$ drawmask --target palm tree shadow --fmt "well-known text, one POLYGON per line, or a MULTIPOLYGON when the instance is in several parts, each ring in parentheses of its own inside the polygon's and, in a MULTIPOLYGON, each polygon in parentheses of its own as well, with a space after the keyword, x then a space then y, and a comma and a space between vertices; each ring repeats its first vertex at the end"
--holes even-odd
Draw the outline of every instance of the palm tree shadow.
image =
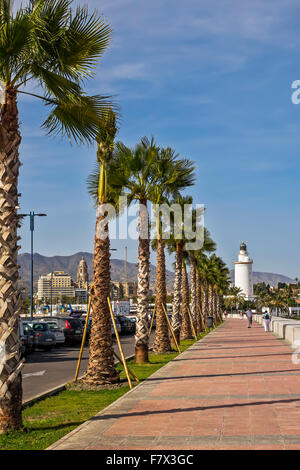
POLYGON ((85 421, 80 421, 78 422, 72 422, 61 424, 56 425, 52 426, 51 425, 47 426, 34 427, 30 428, 27 425, 25 428, 25 432, 44 431, 57 431, 63 429, 71 427, 69 426, 74 426, 76 427, 82 424, 85 421))
POLYGON ((284 404, 296 402, 300 402, 300 398, 295 398, 291 399, 288 399, 264 401, 259 401, 244 403, 236 403, 226 404, 207 406, 199 406, 187 408, 175 408, 164 410, 153 410, 128 413, 112 414, 103 415, 97 416, 97 415, 91 418, 90 421, 98 421, 110 419, 116 419, 124 417, 140 417, 144 416, 164 414, 181 413, 210 410, 217 409, 229 409, 237 407, 257 406, 262 405, 271 405, 283 403, 284 404))
POLYGON ((244 356, 237 355, 239 356, 234 356, 206 357, 201 357, 181 358, 176 358, 176 362, 182 361, 203 360, 227 359, 235 359, 244 358, 249 359, 257 357, 281 356, 285 355, 289 356, 293 353, 292 352, 282 353, 279 352, 277 353, 259 354, 244 356))

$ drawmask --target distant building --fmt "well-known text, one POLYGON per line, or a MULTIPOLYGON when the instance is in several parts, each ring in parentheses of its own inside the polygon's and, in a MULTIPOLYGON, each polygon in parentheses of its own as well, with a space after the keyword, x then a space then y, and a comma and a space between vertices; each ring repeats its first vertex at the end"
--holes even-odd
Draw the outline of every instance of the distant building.
POLYGON ((44 300, 48 301, 52 298, 53 299, 58 299, 64 297, 75 298, 75 291, 71 276, 63 271, 54 271, 46 275, 40 276, 38 282, 38 300, 44 300))
POLYGON ((247 300, 253 298, 253 287, 252 272, 252 268, 253 260, 249 256, 247 251, 247 247, 245 242, 240 243, 240 250, 238 256, 238 261, 234 263, 235 265, 235 287, 239 287, 247 300))
POLYGON ((88 280, 89 282, 88 275, 88 271, 86 262, 83 256, 81 260, 79 263, 77 273, 77 279, 76 284, 78 288, 85 289, 87 290, 88 288, 88 280))
POLYGON ((75 303, 80 304, 87 304, 88 302, 89 297, 89 293, 87 289, 83 288, 75 288, 75 303))
POLYGON ((111 290, 114 297, 121 298, 126 298, 133 297, 137 296, 137 282, 117 282, 113 281, 111 284, 111 290))

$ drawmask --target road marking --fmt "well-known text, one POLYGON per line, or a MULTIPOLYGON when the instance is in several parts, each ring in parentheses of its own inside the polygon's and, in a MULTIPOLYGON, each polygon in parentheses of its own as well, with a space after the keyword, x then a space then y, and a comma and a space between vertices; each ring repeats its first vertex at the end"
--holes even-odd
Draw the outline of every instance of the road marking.
POLYGON ((45 370, 37 372, 34 373, 30 373, 24 374, 22 376, 23 378, 27 378, 33 376, 41 376, 47 371, 45 370))

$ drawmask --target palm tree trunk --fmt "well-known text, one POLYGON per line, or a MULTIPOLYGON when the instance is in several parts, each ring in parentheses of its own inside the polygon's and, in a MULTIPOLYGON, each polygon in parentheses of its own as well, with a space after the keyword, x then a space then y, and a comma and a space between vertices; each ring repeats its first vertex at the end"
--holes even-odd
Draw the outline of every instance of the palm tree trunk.
POLYGON ((206 279, 203 284, 202 295, 202 308, 204 319, 204 327, 206 330, 207 326, 207 318, 209 313, 208 308, 208 285, 206 279))
POLYGON ((192 337, 192 332, 190 320, 188 312, 189 302, 189 292, 188 277, 186 268, 184 263, 182 264, 183 271, 182 294, 182 321, 180 337, 181 340, 191 339, 192 337))
POLYGON ((195 327, 197 318, 197 309, 196 304, 197 306, 196 297, 196 262, 195 257, 192 253, 191 258, 190 281, 191 289, 191 312, 192 320, 194 324, 194 328, 195 327))
POLYGON ((218 321, 221 322, 222 322, 223 318, 222 320, 222 311, 221 306, 222 302, 221 300, 221 296, 218 292, 216 301, 217 305, 217 309, 218 321))
POLYGON ((149 362, 148 353, 149 342, 148 333, 148 321, 149 289, 150 263, 150 250, 149 223, 147 207, 147 201, 140 201, 139 216, 139 236, 138 259, 138 280, 137 303, 137 315, 135 341, 135 363, 142 363, 149 362))
POLYGON ((87 370, 83 379, 83 383, 87 385, 95 385, 114 384, 119 382, 119 375, 115 368, 113 352, 113 345, 111 329, 111 318, 107 298, 110 297, 110 242, 108 234, 108 224, 104 225, 103 221, 107 214, 97 216, 95 240, 94 243, 94 274, 91 294, 93 297, 93 309, 89 351, 89 361, 87 370))
POLYGON ((198 269, 196 269, 196 309, 197 319, 196 323, 197 329, 197 333, 201 333, 204 329, 204 323, 203 319, 201 291, 200 275, 198 269))
POLYGON ((20 361, 19 334, 19 310, 20 292, 17 287, 18 275, 17 255, 19 247, 17 243, 19 239, 17 235, 18 221, 17 209, 18 205, 18 180, 20 163, 18 150, 21 140, 18 122, 18 113, 16 95, 15 91, 6 91, 6 104, 2 105, 1 114, 0 137, 0 433, 15 430, 22 428, 22 377, 20 373, 23 361, 20 361))
POLYGON ((165 260, 164 247, 162 238, 159 232, 157 243, 157 260, 156 283, 156 321, 155 338, 153 348, 153 352, 158 353, 162 353, 169 352, 171 348, 169 334, 168 325, 163 306, 166 308, 166 283, 165 260))
MULTIPOLYGON (((178 345, 180 341, 180 315, 181 295, 182 273, 182 266, 183 248, 181 240, 180 242, 176 243, 176 252, 175 267, 174 290, 173 304, 172 319, 172 326, 178 345)), ((175 347, 174 341, 172 337, 171 342, 171 346, 175 347)))
POLYGON ((212 315, 214 319, 214 322, 218 321, 217 320, 216 302, 216 294, 214 286, 212 284, 211 291, 212 309, 212 315))
POLYGON ((208 311, 210 317, 211 315, 214 319, 213 300, 213 288, 211 283, 209 283, 208 290, 208 311))

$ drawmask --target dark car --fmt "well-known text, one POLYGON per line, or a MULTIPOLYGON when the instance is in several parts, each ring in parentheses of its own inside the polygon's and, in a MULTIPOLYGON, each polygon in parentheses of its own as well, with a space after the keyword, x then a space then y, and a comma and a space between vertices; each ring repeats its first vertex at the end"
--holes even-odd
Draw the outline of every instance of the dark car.
POLYGON ((121 334, 127 334, 134 333, 135 331, 135 323, 125 316, 123 315, 117 315, 116 317, 119 322, 121 326, 121 334))
MULTIPOLYGON (((91 327, 92 320, 90 318, 88 321, 86 335, 86 341, 88 341, 90 337, 91 327)), ((83 331, 84 331, 86 320, 86 318, 80 318, 82 325, 83 331)))
POLYGON ((48 317, 42 317, 43 320, 55 320, 58 324, 58 326, 62 329, 65 336, 65 344, 70 344, 79 343, 82 341, 83 333, 82 323, 79 318, 75 318, 68 316, 58 316, 52 317, 46 316, 48 317))

